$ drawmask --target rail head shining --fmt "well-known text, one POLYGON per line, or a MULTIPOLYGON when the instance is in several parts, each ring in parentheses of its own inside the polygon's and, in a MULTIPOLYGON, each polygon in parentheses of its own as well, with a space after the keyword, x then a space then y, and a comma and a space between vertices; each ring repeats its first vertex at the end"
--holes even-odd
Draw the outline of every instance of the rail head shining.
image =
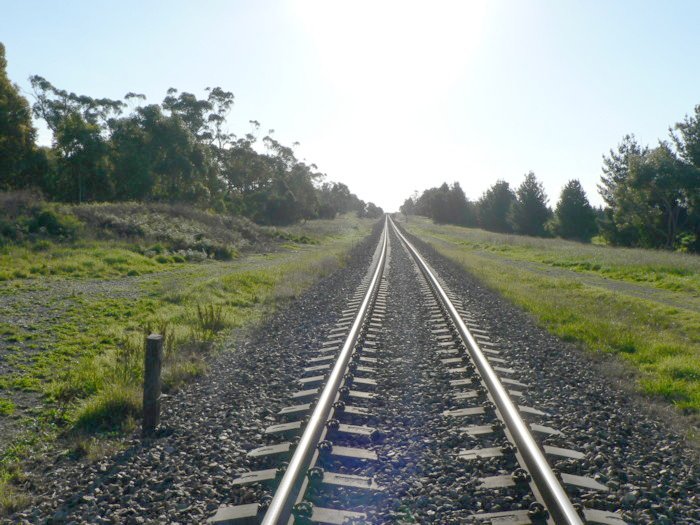
POLYGON ((566 494, 560 483, 537 444, 501 382, 459 314, 428 265, 415 248, 398 229, 390 218, 391 227, 407 248, 447 309, 450 316, 467 347, 468 351, 509 430, 552 519, 558 525, 583 525, 583 521, 566 494))
POLYGON ((302 483, 317 446, 319 438, 324 429, 330 412, 340 387, 363 323, 379 284, 386 257, 388 238, 387 218, 386 217, 382 234, 381 249, 376 268, 359 309, 346 339, 315 407, 278 486, 262 521, 262 525, 278 525, 288 523, 302 483))

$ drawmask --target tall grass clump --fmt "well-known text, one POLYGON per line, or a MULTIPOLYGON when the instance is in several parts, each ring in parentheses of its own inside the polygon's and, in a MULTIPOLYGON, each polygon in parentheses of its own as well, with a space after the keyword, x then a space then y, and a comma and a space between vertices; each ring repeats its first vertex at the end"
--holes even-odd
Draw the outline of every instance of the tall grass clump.
POLYGON ((106 384, 100 391, 83 402, 75 420, 74 429, 80 431, 88 433, 124 430, 128 423, 141 417, 142 403, 142 391, 137 385, 113 382, 106 384))
POLYGON ((14 476, 8 475, 6 479, 0 479, 0 518, 9 516, 13 513, 26 507, 31 503, 31 498, 14 483, 14 476))
POLYGON ((221 331, 227 326, 226 317, 223 310, 223 305, 211 303, 202 305, 198 303, 196 306, 196 312, 194 332, 197 339, 201 341, 210 341, 221 331))

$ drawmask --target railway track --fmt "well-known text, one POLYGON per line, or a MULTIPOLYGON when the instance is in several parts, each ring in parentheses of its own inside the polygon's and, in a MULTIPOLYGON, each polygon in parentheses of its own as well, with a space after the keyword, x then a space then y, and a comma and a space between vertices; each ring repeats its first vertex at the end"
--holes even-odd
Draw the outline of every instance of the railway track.
POLYGON ((578 475, 577 463, 585 459, 583 453, 567 448, 564 434, 546 425, 547 413, 527 404, 528 385, 521 383, 489 336, 388 216, 369 271, 315 355, 309 359, 286 406, 277 412, 276 421, 263 431, 267 442, 247 452, 251 465, 257 466, 234 481, 253 502, 221 506, 209 522, 218 524, 361 523, 473 523, 510 525, 548 523, 621 525, 625 523, 617 512, 587 506, 592 494, 607 492, 607 487, 592 478, 578 475), (394 326, 400 322, 412 326, 421 325, 421 346, 402 342, 394 326), (412 266, 415 275, 399 275, 398 292, 386 276, 394 258, 412 266), (401 503, 432 482, 438 505, 421 495, 412 506, 401 503), (431 347, 432 353, 416 351, 413 346, 431 347), (420 465, 423 457, 433 458, 425 469, 420 465))

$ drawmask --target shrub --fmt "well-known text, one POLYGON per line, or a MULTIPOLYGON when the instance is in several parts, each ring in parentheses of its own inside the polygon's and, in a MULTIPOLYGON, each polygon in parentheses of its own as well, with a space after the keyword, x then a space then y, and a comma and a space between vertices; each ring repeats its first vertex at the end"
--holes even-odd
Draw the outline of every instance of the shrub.
POLYGON ((46 251, 50 249, 52 245, 49 241, 45 240, 39 240, 37 241, 31 245, 31 250, 35 252, 37 252, 46 251))
POLYGON ((0 245, 3 245, 9 242, 20 240, 18 238, 21 234, 16 224, 0 217, 0 245))
POLYGON ((27 238, 34 239, 46 237, 52 237, 61 240, 74 240, 83 224, 73 215, 60 212, 56 206, 42 202, 39 195, 28 192, 7 192, 0 194, 0 244, 11 242, 21 242, 27 238))
POLYGON ((8 481, 0 480, 0 517, 8 516, 13 513, 27 506, 31 503, 31 498, 26 494, 20 491, 20 489, 8 481))
POLYGON ((28 214, 28 212, 41 206, 42 202, 41 194, 37 192, 25 190, 16 191, 0 192, 0 209, 3 215, 8 218, 14 219, 20 216, 28 214))
POLYGON ((225 261, 230 260, 234 258, 235 254, 234 250, 227 246, 220 245, 213 248, 213 255, 215 259, 225 261))
POLYGON ((80 228, 81 223, 73 216, 60 213, 52 207, 45 206, 28 221, 27 225, 30 233, 35 233, 45 234, 69 240, 74 240, 80 228))
POLYGON ((197 377, 199 377, 206 373, 207 369, 206 363, 203 359, 199 358, 190 357, 190 360, 186 360, 181 362, 176 362, 165 366, 163 373, 163 392, 168 393, 178 390, 178 387, 188 382, 197 377))

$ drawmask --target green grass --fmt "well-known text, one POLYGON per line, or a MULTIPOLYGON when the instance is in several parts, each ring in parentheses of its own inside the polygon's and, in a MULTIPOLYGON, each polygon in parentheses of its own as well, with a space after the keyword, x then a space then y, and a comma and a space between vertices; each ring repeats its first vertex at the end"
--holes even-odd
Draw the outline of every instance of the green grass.
POLYGON ((612 279, 642 284, 661 289, 700 294, 700 256, 657 250, 623 248, 613 248, 596 244, 587 244, 559 239, 549 239, 497 233, 449 225, 434 225, 426 218, 412 216, 408 224, 411 230, 461 246, 467 251, 491 253, 511 260, 532 262, 583 273, 591 273, 612 279))
POLYGON ((15 405, 12 400, 0 397, 0 416, 9 416, 15 413, 15 405))
POLYGON ((101 279, 146 274, 169 269, 179 264, 173 257, 155 254, 149 256, 134 252, 134 247, 123 242, 110 242, 84 241, 70 246, 54 243, 43 243, 40 251, 35 250, 32 246, 5 246, 0 253, 0 281, 7 281, 15 279, 40 279, 46 277, 70 278, 74 279, 97 278, 101 279))
MULTIPOLYGON (((83 443, 95 436, 118 434, 133 427, 140 414, 144 337, 150 331, 165 335, 163 379, 164 391, 171 392, 207 371, 210 358, 229 346, 232 331, 251 329, 282 304, 295 297, 319 279, 343 265, 348 250, 366 235, 375 221, 346 217, 333 221, 313 221, 295 229, 283 241, 306 235, 306 242, 278 248, 272 253, 249 254, 230 261, 176 262, 157 263, 150 257, 121 248, 109 248, 97 243, 66 246, 51 245, 48 250, 54 258, 42 261, 48 266, 77 266, 90 269, 79 275, 79 280, 113 278, 132 270, 143 274, 132 286, 135 295, 111 296, 79 291, 53 299, 61 315, 40 320, 27 330, 8 324, 0 324, 0 339, 18 344, 17 358, 12 360, 13 371, 0 379, 0 413, 20 415, 33 425, 39 423, 40 432, 29 431, 8 448, 0 451, 0 478, 10 488, 14 479, 5 475, 9 466, 31 454, 39 444, 59 438, 83 443), (13 393, 34 392, 41 400, 41 405, 31 413, 19 414, 11 400, 13 393), (19 346, 30 344, 42 349, 28 357, 19 346)), ((16 280, 0 285, 0 293, 20 293, 26 290, 50 289, 54 282, 76 278, 77 272, 38 274, 31 284, 16 280)), ((21 268, 31 260, 29 248, 16 247, 2 256, 13 269, 21 268)))
MULTIPOLYGON (((66 421, 72 424, 78 421, 85 428, 85 412, 91 412, 91 418, 110 411, 96 411, 94 405, 83 403, 85 399, 98 398, 104 392, 116 392, 114 385, 125 388, 142 380, 143 338, 149 330, 163 331, 162 327, 169 331, 172 347, 166 356, 164 380, 172 390, 182 381, 201 374, 205 368, 202 362, 219 340, 232 329, 244 327, 257 322, 282 301, 293 297, 316 280, 339 266, 341 255, 349 245, 341 242, 340 245, 290 253, 282 253, 264 258, 252 257, 248 260, 229 264, 210 264, 171 276, 159 275, 159 279, 143 283, 146 293, 137 300, 109 299, 80 295, 71 299, 72 305, 66 309, 63 322, 50 324, 54 340, 45 351, 36 355, 29 364, 18 366, 17 372, 6 379, 12 388, 41 392, 52 402, 64 409, 66 421), (263 267, 249 271, 247 263, 255 263, 263 267)), ((104 426, 96 422, 95 429, 104 426)))
POLYGON ((673 290, 680 300, 694 301, 697 297, 699 258, 689 255, 576 244, 554 239, 520 238, 452 226, 436 226, 421 218, 411 217, 406 225, 408 231, 431 244, 441 253, 456 261, 486 284, 529 312, 548 330, 565 340, 577 343, 591 351, 614 353, 638 370, 638 386, 649 395, 662 397, 684 411, 696 413, 700 410, 700 314, 696 310, 673 307, 655 300, 655 289, 673 290), (613 281, 630 282, 649 287, 649 298, 640 298, 601 286, 593 286, 573 278, 579 272, 598 273, 613 281), (534 271, 527 264, 519 265, 512 261, 539 262, 569 270, 549 275, 534 271))

